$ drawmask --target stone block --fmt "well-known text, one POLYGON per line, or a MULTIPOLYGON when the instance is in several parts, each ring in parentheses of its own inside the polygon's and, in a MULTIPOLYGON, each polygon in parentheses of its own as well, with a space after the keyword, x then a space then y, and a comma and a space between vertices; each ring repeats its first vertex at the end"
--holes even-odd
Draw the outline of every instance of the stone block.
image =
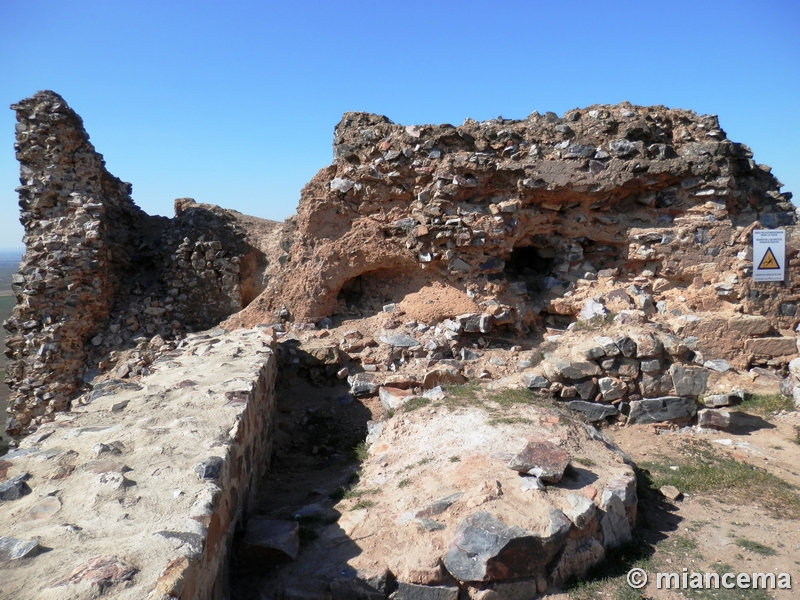
POLYGON ((708 378, 710 373, 707 369, 699 367, 693 367, 674 364, 670 367, 670 372, 676 396, 698 396, 706 392, 708 378))
POLYGON ((586 419, 592 422, 600 421, 608 417, 619 414, 617 408, 612 405, 576 400, 568 402, 567 406, 569 409, 583 414, 586 419))
POLYGON ((737 397, 730 394, 715 394, 711 395, 703 395, 703 403, 706 407, 715 408, 721 406, 728 406, 736 402, 737 397))
POLYGON ((619 355, 620 351, 614 340, 609 337, 603 336, 597 336, 592 340, 603 349, 605 356, 613 357, 619 355))
POLYGON ((696 401, 692 398, 675 396, 660 397, 630 402, 629 424, 642 424, 675 421, 687 421, 694 417, 697 411, 696 401))
POLYGON ((40 547, 37 541, 33 540, 21 540, 10 537, 0 537, 0 562, 32 557, 39 553, 40 547))
POLYGON ((383 343, 395 347, 409 348, 421 345, 421 342, 415 338, 404 334, 384 334, 379 337, 379 340, 383 343))
POLYGON ((551 442, 544 440, 533 440, 526 443, 525 447, 509 461, 508 467, 521 473, 526 473, 538 477, 544 481, 555 483, 560 480, 569 462, 569 457, 568 453, 551 442))
POLYGON ((585 361, 572 361, 563 359, 556 357, 548 357, 541 366, 545 376, 552 381, 575 380, 579 380, 600 375, 602 374, 600 367, 596 363, 585 361))
POLYGON ((458 600, 459 592, 459 588, 455 586, 430 586, 399 582, 397 590, 390 595, 390 600, 458 600))
POLYGON ((795 338, 778 337, 772 338, 754 338, 745 340, 745 351, 750 354, 768 357, 792 356, 797 354, 797 347, 795 338))
POLYGON ((641 361, 640 367, 643 372, 651 374, 659 372, 661 368, 661 361, 658 359, 647 359, 641 361))
POLYGON ((630 338, 636 345, 636 358, 654 358, 662 355, 664 348, 660 339, 652 333, 647 332, 631 333, 630 338))
POLYGON ((594 519, 597 513, 595 505, 590 499, 585 496, 577 494, 569 494, 566 498, 566 506, 562 512, 571 520, 574 525, 580 529, 586 528, 594 519))
POLYGON ((601 529, 603 536, 603 545, 606 549, 620 546, 632 540, 632 534, 630 525, 624 504, 620 498, 612 493, 608 492, 604 492, 599 506, 603 513, 600 519, 601 529))
POLYGON ((703 409, 697 412, 698 419, 697 424, 700 427, 705 427, 719 429, 724 429, 730 426, 731 420, 730 412, 724 410, 708 409, 703 409))
POLYGON ((610 401, 621 398, 624 396, 627 391, 627 385, 620 380, 608 377, 603 377, 598 380, 598 386, 602 396, 605 401, 610 401))
POLYGON ((628 377, 632 379, 638 377, 641 363, 637 360, 632 358, 612 358, 610 359, 603 360, 600 366, 607 374, 628 377))
POLYGON ((643 397, 648 398, 663 396, 668 394, 672 391, 673 385, 671 376, 668 372, 661 374, 655 374, 643 373, 638 381, 638 385, 640 393, 643 397))
POLYGON ((526 387, 530 389, 543 389, 549 387, 550 383, 547 378, 537 373, 529 373, 523 372, 522 377, 523 382, 526 387))
POLYGON ((684 340, 676 336, 667 334, 663 334, 660 338, 665 352, 669 355, 674 357, 682 355, 688 351, 688 348, 684 340))

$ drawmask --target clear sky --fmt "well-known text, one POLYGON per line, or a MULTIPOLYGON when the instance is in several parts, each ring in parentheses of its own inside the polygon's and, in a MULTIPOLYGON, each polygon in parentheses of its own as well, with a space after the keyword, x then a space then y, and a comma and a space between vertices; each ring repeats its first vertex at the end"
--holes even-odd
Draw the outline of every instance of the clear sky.
POLYGON ((174 197, 189 197, 278 221, 294 213, 302 186, 331 160, 332 130, 344 111, 359 110, 384 114, 397 123, 462 123, 464 119, 523 118, 535 110, 559 112, 596 103, 663 104, 717 115, 731 139, 751 145, 756 161, 770 165, 787 190, 800 195, 800 1, 661 1, 405 1, 399 2, 207 0, 0 0, 0 248, 21 247, 16 193, 18 166, 14 158, 14 114, 7 106, 44 88, 58 92, 82 117, 93 142, 113 174, 133 184, 133 199, 149 213, 171 216, 174 197))

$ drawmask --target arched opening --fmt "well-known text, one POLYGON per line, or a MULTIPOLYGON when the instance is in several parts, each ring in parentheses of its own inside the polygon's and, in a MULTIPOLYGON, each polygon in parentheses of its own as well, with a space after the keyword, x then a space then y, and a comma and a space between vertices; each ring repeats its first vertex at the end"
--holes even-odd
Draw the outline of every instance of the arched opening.
POLYGON ((525 246, 513 248, 505 264, 504 274, 510 285, 515 286, 519 293, 530 293, 542 290, 546 290, 552 288, 552 273, 556 257, 556 249, 549 246, 540 247, 536 246, 525 246))
POLYGON ((505 269, 506 276, 511 279, 521 280, 521 279, 541 277, 549 275, 552 268, 555 255, 555 249, 551 247, 539 248, 532 246, 526 246, 513 249, 509 258, 506 262, 505 269))

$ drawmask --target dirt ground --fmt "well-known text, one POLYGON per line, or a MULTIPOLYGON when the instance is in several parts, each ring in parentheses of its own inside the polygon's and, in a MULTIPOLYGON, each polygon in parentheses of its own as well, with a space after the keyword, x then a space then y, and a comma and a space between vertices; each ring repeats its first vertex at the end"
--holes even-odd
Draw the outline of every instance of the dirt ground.
MULTIPOLYGON (((672 502, 653 494, 641 499, 640 531, 644 544, 647 568, 663 572, 680 572, 684 566, 691 572, 790 573, 794 590, 773 590, 767 595, 761 590, 702 591, 689 589, 682 595, 666 590, 659 590, 651 583, 641 591, 642 598, 796 598, 800 578, 800 515, 780 505, 771 506, 766 494, 759 498, 761 490, 746 490, 734 487, 694 494, 685 493, 682 499, 672 502)), ((686 457, 686 449, 694 447, 705 449, 717 456, 742 462, 767 472, 795 487, 788 492, 798 497, 800 486, 800 413, 795 411, 761 416, 745 413, 734 413, 733 425, 729 431, 698 430, 694 428, 667 430, 659 434, 647 426, 612 427, 610 433, 621 448, 642 468, 653 462, 680 464, 686 457)), ((621 577, 569 596, 637 598, 641 596, 627 591, 621 577)))

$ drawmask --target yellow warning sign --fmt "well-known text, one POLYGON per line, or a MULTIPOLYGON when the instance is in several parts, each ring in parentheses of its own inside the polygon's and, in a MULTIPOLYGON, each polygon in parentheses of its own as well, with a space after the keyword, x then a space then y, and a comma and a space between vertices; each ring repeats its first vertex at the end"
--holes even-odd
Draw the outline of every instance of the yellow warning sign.
POLYGON ((780 267, 774 254, 771 248, 769 246, 766 252, 757 268, 760 270, 780 270, 780 267))

